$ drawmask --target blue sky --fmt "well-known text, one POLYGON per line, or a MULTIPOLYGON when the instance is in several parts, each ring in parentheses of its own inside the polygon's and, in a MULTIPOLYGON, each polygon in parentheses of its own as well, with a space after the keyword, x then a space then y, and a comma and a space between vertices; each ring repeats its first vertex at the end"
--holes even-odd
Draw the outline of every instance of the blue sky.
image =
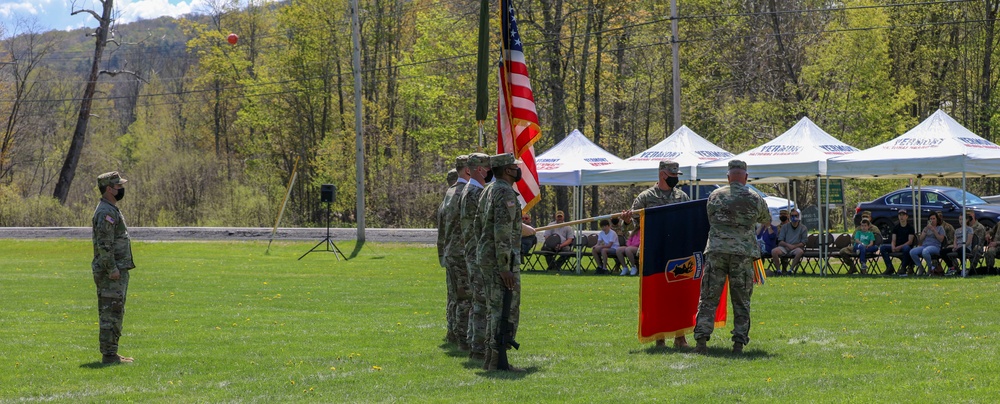
MULTIPOLYGON (((73 0, 0 0, 0 22, 6 29, 5 36, 16 33, 18 18, 32 20, 38 25, 40 31, 73 29, 85 26, 96 26, 96 21, 88 14, 79 14, 71 16, 73 0)), ((204 11, 206 0, 114 0, 119 23, 125 23, 143 19, 149 19, 167 15, 176 17, 185 14, 204 11)), ((90 9, 100 13, 101 5, 98 0, 75 0, 77 9, 90 9)))

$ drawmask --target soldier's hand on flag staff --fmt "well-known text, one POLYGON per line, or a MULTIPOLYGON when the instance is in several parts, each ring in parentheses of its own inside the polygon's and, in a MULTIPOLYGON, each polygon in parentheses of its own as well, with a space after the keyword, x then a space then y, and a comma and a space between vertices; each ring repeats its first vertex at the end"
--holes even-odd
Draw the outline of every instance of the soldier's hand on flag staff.
POLYGON ((632 211, 630 210, 624 210, 620 215, 621 218, 624 223, 631 223, 632 215, 632 211))

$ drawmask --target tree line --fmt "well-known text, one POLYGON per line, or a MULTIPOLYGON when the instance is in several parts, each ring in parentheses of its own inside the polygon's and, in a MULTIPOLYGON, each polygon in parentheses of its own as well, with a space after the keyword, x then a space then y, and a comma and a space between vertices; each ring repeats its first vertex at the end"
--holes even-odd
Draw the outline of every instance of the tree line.
MULTIPOLYGON (((28 19, 0 31, 0 226, 86 225, 97 197, 95 176, 117 169, 132 181, 123 205, 133 226, 271 226, 294 168, 297 175, 282 226, 323 225, 327 208, 319 201, 320 184, 333 183, 339 190, 332 207, 335 225, 352 226, 355 219, 354 104, 363 102, 366 216, 369 227, 431 227, 454 156, 478 150, 477 124, 474 117, 478 2, 455 0, 360 0, 362 99, 354 100, 349 0, 297 0, 288 2, 212 0, 197 15, 120 24, 110 20, 100 70, 131 74, 103 74, 97 79, 71 182, 61 179, 79 124, 83 94, 99 34, 98 24, 68 32, 41 32, 28 19), (235 46, 225 40, 231 32, 240 36, 235 46)), ((671 43, 679 41, 683 124, 734 154, 771 140, 806 115, 838 139, 863 149, 896 137, 939 108, 982 137, 995 142, 998 123, 996 20, 1000 0, 844 0, 687 0, 679 2, 679 37, 671 39, 669 1, 524 0, 515 2, 543 134, 535 149, 539 154, 577 128, 610 152, 626 158, 662 140, 673 131, 671 43)), ((587 188, 587 213, 598 214, 624 209, 643 186, 587 188)), ((541 203, 531 212, 536 221, 547 221, 556 209, 570 211, 569 189, 543 186, 541 203)), ((903 185, 890 181, 854 181, 845 194, 849 206, 903 185)), ((972 180, 971 191, 989 195, 1000 192, 997 181, 972 180)), ((486 152, 495 149, 495 122, 487 121, 486 152)), ((797 194, 800 205, 815 203, 806 182, 797 194)), ((494 32, 492 55, 498 53, 499 33, 494 32)), ((493 13, 490 25, 498 32, 498 14, 493 13)), ((783 195, 784 187, 764 190, 783 195)))

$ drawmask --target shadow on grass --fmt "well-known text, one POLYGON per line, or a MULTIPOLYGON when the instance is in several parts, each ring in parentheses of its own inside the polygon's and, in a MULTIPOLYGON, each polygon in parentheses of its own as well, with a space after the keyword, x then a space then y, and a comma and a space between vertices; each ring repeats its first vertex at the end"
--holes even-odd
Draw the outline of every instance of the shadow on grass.
MULTIPOLYGON (((757 349, 747 349, 741 354, 736 354, 732 353, 731 347, 723 347, 709 347, 708 352, 705 356, 716 357, 727 357, 732 359, 747 360, 755 360, 773 357, 772 353, 757 349)), ((677 349, 672 347, 664 346, 659 347, 655 346, 651 346, 644 349, 636 349, 629 352, 631 354, 664 355, 689 354, 694 354, 694 348, 687 348, 677 349)))
POLYGON ((100 361, 96 361, 89 363, 82 364, 81 363, 80 368, 91 369, 100 369, 112 366, 118 365, 118 363, 109 363, 107 364, 100 361))
POLYGON ((449 342, 445 342, 438 346, 449 356, 458 358, 463 357, 468 357, 468 352, 460 350, 457 345, 449 342))
POLYGON ((481 371, 477 373, 480 376, 492 379, 509 380, 520 380, 541 370, 537 367, 527 367, 524 372, 496 371, 481 371))
POLYGON ((349 257, 347 257, 348 260, 357 257, 363 247, 365 243, 365 241, 358 241, 357 243, 356 241, 354 248, 349 257))

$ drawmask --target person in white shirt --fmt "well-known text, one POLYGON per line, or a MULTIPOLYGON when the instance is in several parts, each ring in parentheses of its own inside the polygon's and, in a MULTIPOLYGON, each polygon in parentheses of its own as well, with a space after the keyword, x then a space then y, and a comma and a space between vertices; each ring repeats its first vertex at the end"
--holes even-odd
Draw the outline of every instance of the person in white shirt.
POLYGON ((616 249, 619 245, 618 235, 611 229, 611 224, 607 219, 600 221, 602 231, 598 233, 598 243, 591 249, 598 267, 595 274, 608 274, 608 253, 614 254, 616 249))

